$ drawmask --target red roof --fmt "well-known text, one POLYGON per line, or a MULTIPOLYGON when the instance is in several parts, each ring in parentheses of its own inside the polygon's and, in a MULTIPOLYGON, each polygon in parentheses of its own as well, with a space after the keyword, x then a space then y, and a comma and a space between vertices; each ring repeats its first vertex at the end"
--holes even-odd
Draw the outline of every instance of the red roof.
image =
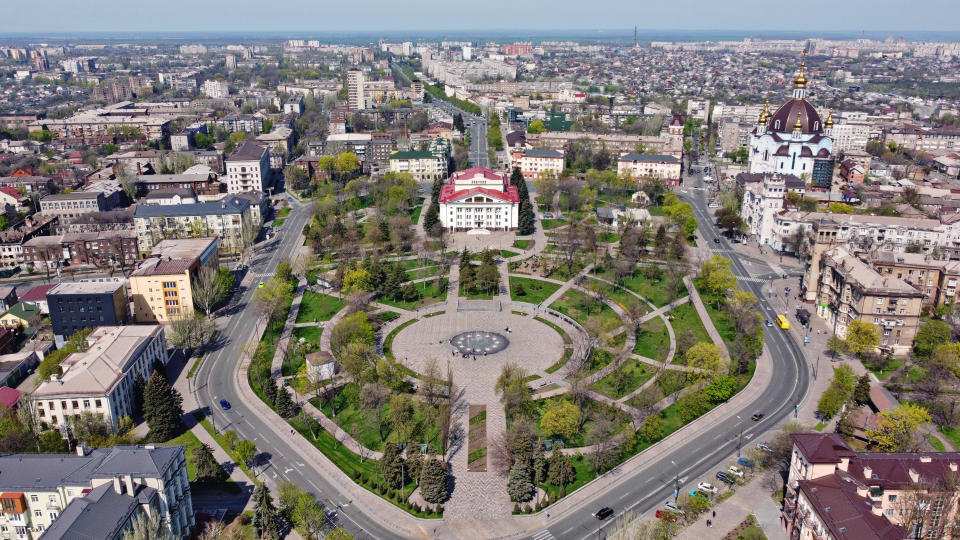
POLYGON ((20 391, 16 389, 4 386, 5 387, 0 387, 0 402, 5 407, 9 409, 15 407, 19 400, 21 395, 20 391))
POLYGON ((11 186, 3 186, 5 187, 0 187, 0 191, 18 200, 20 200, 23 196, 17 189, 11 186))
POLYGON ((804 433, 795 433, 790 435, 793 442, 800 450, 806 460, 811 463, 841 463, 841 457, 853 457, 854 453, 840 436, 836 434, 804 433))
POLYGON ((519 203, 520 201, 517 187, 512 185, 507 186, 506 192, 480 187, 473 188, 456 191, 454 185, 450 184, 446 184, 442 187, 438 202, 442 203, 447 202, 477 194, 481 194, 486 195, 504 202, 519 203))
POLYGON ((30 289, 22 296, 18 300, 22 302, 25 301, 31 301, 35 302, 40 301, 45 301, 47 297, 47 293, 57 285, 52 284, 50 285, 44 285, 36 286, 30 289))
POLYGON ((450 179, 468 178, 472 178, 480 174, 488 179, 504 180, 506 184, 506 174, 482 167, 473 167, 462 171, 455 172, 450 179))

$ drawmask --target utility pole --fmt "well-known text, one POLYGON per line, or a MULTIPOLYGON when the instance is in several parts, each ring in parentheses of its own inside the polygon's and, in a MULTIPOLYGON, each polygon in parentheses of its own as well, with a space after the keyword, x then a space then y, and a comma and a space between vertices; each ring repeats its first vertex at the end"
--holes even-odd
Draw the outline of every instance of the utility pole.
POLYGON ((675 472, 674 487, 674 497, 675 501, 678 499, 680 486, 679 475, 679 470, 677 465, 675 461, 671 460, 670 462, 674 465, 675 472))
POLYGON ((739 422, 738 424, 739 430, 737 448, 737 457, 739 458, 741 457, 742 439, 743 430, 741 417, 738 414, 736 417, 739 422))

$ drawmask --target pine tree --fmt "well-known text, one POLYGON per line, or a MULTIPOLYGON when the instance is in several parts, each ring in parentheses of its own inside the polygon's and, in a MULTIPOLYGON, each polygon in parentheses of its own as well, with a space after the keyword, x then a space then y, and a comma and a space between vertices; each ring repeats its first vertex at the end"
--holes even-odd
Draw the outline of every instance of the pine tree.
POLYGON ((459 262, 459 266, 461 267, 461 271, 465 267, 470 265, 470 252, 468 248, 464 246, 464 248, 460 255, 459 262))
POLYGON ((439 459, 433 458, 429 458, 424 461, 422 468, 420 479, 420 490, 421 495, 427 502, 434 503, 441 503, 445 501, 448 494, 447 483, 447 472, 444 465, 439 459))
POLYGON ((265 401, 269 404, 275 403, 277 394, 277 388, 275 379, 271 377, 267 380, 263 386, 263 390, 265 401))
POLYGON ((518 233, 522 235, 528 235, 533 233, 535 220, 533 215, 532 206, 528 199, 521 199, 518 215, 518 233))
POLYGON ((439 205, 435 200, 429 207, 426 212, 424 219, 423 225, 425 231, 431 231, 435 225, 439 222, 439 205))
POLYGON ((146 382, 140 372, 137 372, 134 382, 133 389, 133 417, 140 417, 143 413, 143 409, 144 391, 146 386, 146 382))
POLYGON ((858 379, 853 396, 856 402, 861 405, 868 403, 870 400, 870 381, 869 376, 865 374, 858 379))
POLYGON ((521 178, 517 186, 518 188, 518 193, 520 197, 521 201, 529 201, 529 194, 527 185, 526 180, 521 177, 521 178))
POLYGON ((283 388, 277 389, 277 394, 275 402, 275 408, 279 415, 284 418, 290 418, 296 415, 298 411, 298 408, 296 404, 291 398, 288 391, 283 388))
POLYGON ((382 475, 386 484, 392 488, 397 489, 401 488, 402 476, 402 472, 401 467, 403 460, 400 454, 399 446, 395 443, 389 442, 384 446, 384 453, 380 463, 382 475))
POLYGON ((521 182, 523 182, 523 176, 519 168, 520 167, 514 167, 511 173, 510 180, 510 184, 519 187, 521 182))
POLYGON ((420 478, 424 459, 423 453, 418 445, 412 444, 407 447, 406 452, 407 456, 405 461, 404 474, 404 480, 407 481, 420 478))
POLYGON ((434 204, 438 203, 444 181, 442 178, 436 178, 434 182, 432 188, 431 200, 434 204))
POLYGON ((266 484, 258 484, 253 494, 254 506, 254 514, 252 522, 255 532, 255 536, 262 538, 278 539, 280 536, 280 521, 269 490, 266 484))
POLYGON ((532 458, 533 480, 538 485, 547 480, 547 463, 544 452, 542 443, 538 441, 535 446, 532 458))
POLYGON ((522 459, 518 459, 509 472, 507 490, 512 500, 518 502, 526 502, 532 499, 535 491, 535 487, 532 480, 533 476, 533 472, 526 455, 522 459))
POLYGON ((548 472, 550 483, 556 486, 563 487, 563 493, 565 496, 565 487, 568 483, 572 482, 575 477, 575 472, 569 457, 565 456, 561 451, 557 450, 551 456, 549 460, 549 472, 548 472))
POLYGON ((202 443, 199 447, 195 447, 192 451, 196 468, 196 481, 200 483, 207 482, 218 484, 224 482, 227 477, 227 473, 221 465, 215 458, 209 445, 202 443))
POLYGON ((182 396, 169 385, 165 376, 158 371, 154 371, 144 390, 144 416, 151 433, 156 441, 161 442, 169 440, 178 434, 183 429, 182 416, 182 396))

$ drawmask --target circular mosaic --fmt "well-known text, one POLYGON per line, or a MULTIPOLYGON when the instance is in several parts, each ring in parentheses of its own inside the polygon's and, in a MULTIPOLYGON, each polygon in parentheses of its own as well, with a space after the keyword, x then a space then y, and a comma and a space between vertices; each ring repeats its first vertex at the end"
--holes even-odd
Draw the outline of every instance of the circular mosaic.
POLYGON ((450 341, 451 345, 457 349, 460 353, 473 355, 492 354, 503 350, 509 345, 509 341, 502 335, 494 332, 482 331, 469 331, 455 335, 450 341))

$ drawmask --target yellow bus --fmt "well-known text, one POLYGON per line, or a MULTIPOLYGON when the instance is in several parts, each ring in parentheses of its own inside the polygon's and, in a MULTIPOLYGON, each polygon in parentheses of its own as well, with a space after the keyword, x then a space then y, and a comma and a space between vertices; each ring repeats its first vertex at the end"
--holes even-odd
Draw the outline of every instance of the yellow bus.
POLYGON ((788 320, 787 319, 784 315, 777 315, 777 322, 781 329, 789 329, 790 325, 788 320))

